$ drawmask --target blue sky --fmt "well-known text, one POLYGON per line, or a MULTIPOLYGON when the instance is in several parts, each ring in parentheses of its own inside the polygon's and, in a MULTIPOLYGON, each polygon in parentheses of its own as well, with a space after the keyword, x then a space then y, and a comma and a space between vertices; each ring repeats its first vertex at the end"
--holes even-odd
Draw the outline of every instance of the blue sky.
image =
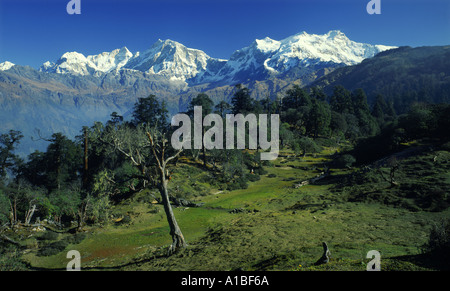
POLYGON ((7 60, 20 65, 29 65, 37 69, 46 60, 55 61, 66 51, 77 51, 85 55, 96 54, 125 46, 133 53, 147 49, 158 39, 171 39, 182 43, 186 46, 203 50, 210 56, 227 59, 236 50, 251 44, 254 39, 268 37, 279 40, 302 31, 320 34, 336 29, 343 31, 349 38, 355 41, 374 44, 422 46, 427 45, 450 45, 450 0, 381 0, 381 15, 369 15, 366 11, 366 6, 369 0, 171 0, 81 0, 81 15, 67 15, 66 6, 69 0, 0 0, 0 62, 7 60))

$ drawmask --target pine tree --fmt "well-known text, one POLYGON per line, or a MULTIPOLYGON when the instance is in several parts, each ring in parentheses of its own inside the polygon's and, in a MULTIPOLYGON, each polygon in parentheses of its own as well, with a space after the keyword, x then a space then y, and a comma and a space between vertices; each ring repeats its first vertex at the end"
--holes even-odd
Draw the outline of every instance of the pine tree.
POLYGON ((140 124, 144 124, 152 127, 156 127, 161 130, 165 131, 169 127, 168 118, 168 111, 165 102, 160 103, 157 99, 155 95, 150 95, 145 98, 139 98, 134 106, 133 119, 132 123, 136 126, 140 124))
POLYGON ((232 110, 233 114, 237 114, 240 113, 245 115, 254 111, 254 102, 250 95, 250 90, 240 84, 236 85, 237 90, 232 98, 231 102, 232 106, 232 110))

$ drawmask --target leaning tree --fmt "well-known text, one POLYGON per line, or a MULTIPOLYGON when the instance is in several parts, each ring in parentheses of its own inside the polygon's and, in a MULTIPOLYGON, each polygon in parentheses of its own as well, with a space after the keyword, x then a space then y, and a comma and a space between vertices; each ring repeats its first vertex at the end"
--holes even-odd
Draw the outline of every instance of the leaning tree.
POLYGON ((136 127, 125 124, 119 126, 103 128, 102 132, 99 132, 100 139, 128 158, 132 164, 138 169, 140 176, 144 181, 144 186, 148 187, 155 186, 159 189, 161 196, 163 205, 170 228, 170 233, 172 237, 173 241, 169 249, 169 254, 187 246, 180 228, 174 215, 170 202, 168 190, 168 183, 170 179, 169 170, 169 164, 178 157, 182 150, 175 151, 170 145, 167 138, 168 133, 148 124, 140 124, 136 127))

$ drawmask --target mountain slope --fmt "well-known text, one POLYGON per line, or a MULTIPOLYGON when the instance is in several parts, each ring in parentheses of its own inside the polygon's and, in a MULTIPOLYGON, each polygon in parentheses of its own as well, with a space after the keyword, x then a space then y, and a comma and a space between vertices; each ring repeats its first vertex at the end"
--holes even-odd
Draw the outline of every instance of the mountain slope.
POLYGON ((371 103, 377 94, 382 94, 388 101, 393 102, 396 110, 400 113, 404 112, 412 102, 450 103, 450 46, 438 46, 436 47, 421 47, 415 48, 403 47, 381 53, 372 58, 366 59, 359 64, 338 69, 314 82, 310 86, 322 86, 327 94, 332 94, 334 86, 341 85, 350 90, 360 88, 364 89, 371 103))

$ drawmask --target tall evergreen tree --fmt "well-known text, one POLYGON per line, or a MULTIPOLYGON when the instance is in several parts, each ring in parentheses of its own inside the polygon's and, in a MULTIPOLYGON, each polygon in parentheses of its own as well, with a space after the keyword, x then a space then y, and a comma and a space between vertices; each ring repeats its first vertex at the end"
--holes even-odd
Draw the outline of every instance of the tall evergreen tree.
POLYGON ((204 117, 209 114, 212 113, 213 109, 214 103, 208 95, 204 93, 200 93, 194 98, 193 98, 189 104, 188 111, 188 115, 193 116, 194 112, 194 107, 197 106, 201 106, 202 108, 202 116, 204 117))
POLYGON ((240 113, 245 115, 249 113, 253 113, 254 109, 254 102, 250 94, 250 90, 239 83, 238 85, 236 85, 237 90, 233 96, 231 101, 232 109, 233 114, 237 114, 240 113))
POLYGON ((334 88, 333 93, 330 99, 330 103, 331 107, 332 110, 342 114, 343 113, 349 113, 353 114, 353 108, 352 103, 351 92, 345 88, 341 85, 339 85, 334 88))
POLYGON ((169 125, 168 116, 168 111, 166 107, 164 102, 160 103, 157 99, 155 95, 150 95, 145 98, 139 98, 135 104, 133 110, 133 123, 136 127, 139 124, 143 124, 147 125, 151 127, 156 127, 160 130, 167 130, 169 125))
MULTIPOLYGON (((192 99, 189 105, 188 113, 192 118, 194 114, 194 107, 197 106, 201 106, 202 108, 202 114, 203 118, 207 115, 211 113, 212 113, 213 109, 214 102, 210 99, 208 95, 203 93, 199 93, 194 99, 192 99)), ((206 168, 207 161, 206 160, 206 149, 204 145, 202 147, 203 164, 206 168)), ((205 133, 205 128, 206 127, 202 126, 202 140, 205 133)))
POLYGON ((232 106, 228 103, 225 101, 220 101, 214 108, 216 113, 220 115, 223 118, 225 118, 225 116, 232 108, 232 106))
POLYGON ((352 102, 353 112, 358 120, 358 124, 360 131, 363 136, 370 136, 376 134, 378 130, 378 125, 375 119, 371 114, 369 106, 367 102, 367 97, 363 89, 357 89, 351 94, 352 102))
POLYGON ((290 108, 294 109, 298 109, 301 107, 310 107, 311 105, 311 98, 308 93, 308 92, 304 90, 304 89, 297 85, 295 85, 290 89, 286 91, 286 95, 283 99, 282 102, 283 110, 286 110, 290 108))
POLYGON ((0 135, 0 179, 6 176, 8 168, 9 170, 16 166, 19 161, 19 157, 13 153, 23 136, 20 131, 10 130, 8 133, 0 135))
POLYGON ((331 112, 328 104, 318 99, 312 99, 312 103, 310 112, 309 112, 307 124, 308 124, 308 133, 314 137, 315 139, 319 134, 323 134, 328 135, 330 130, 331 112))

